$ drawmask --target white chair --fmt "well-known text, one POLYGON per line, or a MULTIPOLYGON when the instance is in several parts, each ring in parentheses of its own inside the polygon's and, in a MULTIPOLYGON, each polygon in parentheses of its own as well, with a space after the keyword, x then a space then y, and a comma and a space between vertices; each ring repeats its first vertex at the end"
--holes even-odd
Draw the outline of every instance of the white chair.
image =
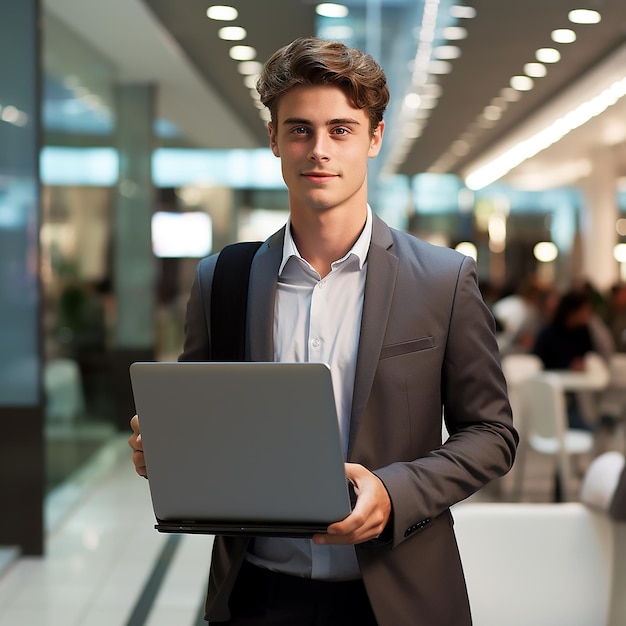
MULTIPOLYGON (((521 401, 525 412, 525 426, 521 434, 520 449, 525 447, 537 453, 554 457, 556 461, 556 479, 562 500, 568 500, 570 494, 569 483, 573 475, 571 465, 571 457, 591 453, 594 445, 594 438, 591 432, 569 428, 564 391, 560 384, 558 375, 544 371, 522 382, 519 388, 521 401)), ((522 455, 517 459, 514 480, 513 494, 516 499, 520 498, 526 462, 526 456, 523 450, 522 455)))
POLYGON ((507 383, 509 398, 516 426, 519 431, 522 427, 523 416, 524 410, 521 401, 519 390, 520 384, 524 381, 535 375, 543 369, 543 363, 539 357, 533 354, 527 353, 517 353, 515 354, 509 354, 502 357, 502 369, 507 383))
MULTIPOLYGON (((521 438, 525 439, 525 422, 524 415, 525 411, 520 393, 520 384, 543 369, 543 363, 538 356, 528 353, 512 353, 502 357, 502 368, 507 384, 509 400, 511 406, 514 424, 521 438)), ((517 448, 517 460, 509 475, 509 479, 513 479, 513 485, 517 485, 516 475, 523 466, 525 461, 526 448, 522 445, 517 448)))

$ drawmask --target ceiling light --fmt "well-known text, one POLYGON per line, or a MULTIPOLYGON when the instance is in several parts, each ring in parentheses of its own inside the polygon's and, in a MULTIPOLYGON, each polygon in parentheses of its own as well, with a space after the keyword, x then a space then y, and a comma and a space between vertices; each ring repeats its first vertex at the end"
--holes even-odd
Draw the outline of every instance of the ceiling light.
POLYGON ((495 96, 491 101, 491 105, 495 106, 501 109, 501 110, 505 110, 508 106, 508 102, 504 97, 500 96, 495 96))
POLYGON ((613 255, 616 261, 622 263, 626 262, 626 244, 620 243, 615 246, 613 251, 613 255))
POLYGON ((527 76, 535 78, 539 78, 543 77, 547 74, 547 70, 545 66, 541 63, 528 63, 524 65, 524 71, 527 76))
POLYGON ((437 98, 441 96, 443 90, 441 86, 437 83, 428 83, 423 85, 420 89, 423 95, 432 97, 437 98))
POLYGON ((256 57, 256 49, 250 46, 237 45, 230 48, 229 55, 232 59, 240 61, 250 61, 256 57))
POLYGON ((453 17, 459 19, 470 19, 476 17, 476 11, 473 7, 457 5, 450 6, 449 14, 453 17))
POLYGON ((477 260, 477 249, 476 245, 471 242, 460 242, 455 246, 455 250, 465 255, 477 260))
POLYGON ((335 3, 322 3, 316 6, 316 13, 321 16, 325 17, 334 18, 343 18, 347 16, 349 12, 348 8, 344 5, 335 3))
POLYGON ((556 43, 565 44, 572 43, 576 41, 576 34, 573 30, 569 29, 557 29, 552 31, 551 36, 552 40, 556 43))
POLYGON ((555 63, 559 61, 561 57, 560 52, 553 48, 539 48, 535 53, 536 59, 543 63, 555 63))
POLYGON ((246 38, 247 34, 246 30, 244 28, 236 26, 230 26, 226 27, 223 27, 218 30, 218 37, 224 40, 231 41, 240 41, 246 38))
POLYGON ((256 83, 260 75, 256 74, 251 74, 244 77, 244 85, 250 89, 252 89, 256 90, 256 83))
POLYGON ((492 105, 488 105, 483 112, 483 116, 487 119, 491 121, 496 121, 500 119, 502 115, 502 108, 492 105))
POLYGON ((586 9, 577 9, 569 12, 568 14, 568 18, 572 23, 581 24, 595 24, 601 21, 601 17, 600 13, 594 10, 586 9))
POLYGON ((512 77, 510 81, 510 86, 514 89, 518 91, 530 91, 534 85, 534 81, 530 77, 526 76, 517 75, 512 77))
POLYGON ((263 71, 263 66, 260 62, 256 61, 244 61, 238 64, 238 72, 243 75, 259 74, 263 71))
POLYGON ((443 29, 443 36, 446 40, 453 41, 465 39, 467 36, 467 31, 465 28, 456 26, 450 26, 443 29))
POLYGON ((541 262, 550 262, 556 259, 558 255, 558 249, 556 245, 552 242, 543 241, 536 244, 533 249, 533 254, 536 259, 541 262))
POLYGON ((507 87, 502 89, 500 93, 503 98, 508 102, 515 102, 520 99, 521 95, 518 91, 511 87, 507 87))
POLYGON ((621 236, 625 236, 626 234, 626 219, 622 218, 617 220, 616 225, 615 225, 617 233, 621 236))
POLYGON ((421 101, 420 96, 416 93, 408 93, 404 99, 404 105, 411 109, 415 109, 419 108, 421 101))
POLYGON ((214 20, 221 21, 231 21, 235 20, 238 16, 238 10, 231 6, 219 5, 215 5, 209 7, 206 12, 207 17, 214 20))
POLYGON ((452 68, 451 64, 448 61, 440 60, 431 61, 428 68, 430 73, 439 75, 451 73, 452 68))
POLYGON ((434 109, 438 103, 438 99, 434 97, 430 96, 424 94, 421 99, 420 107, 424 109, 434 109))
POLYGON ((447 60, 456 59, 460 57, 461 53, 460 49, 456 46, 450 45, 442 45, 434 48, 433 52, 434 58, 442 60, 447 60))

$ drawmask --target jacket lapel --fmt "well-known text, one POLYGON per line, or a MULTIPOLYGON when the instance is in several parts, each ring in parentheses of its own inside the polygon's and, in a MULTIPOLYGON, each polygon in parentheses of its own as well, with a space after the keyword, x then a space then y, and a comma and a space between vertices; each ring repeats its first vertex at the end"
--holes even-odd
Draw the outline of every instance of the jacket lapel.
POLYGON ((365 409, 371 390, 387 325, 398 269, 398 258, 390 252, 393 242, 389 228, 379 217, 373 215, 374 220, 373 225, 372 240, 368 254, 367 269, 360 337, 357 359, 348 448, 348 460, 351 454, 358 431, 359 423, 365 409))

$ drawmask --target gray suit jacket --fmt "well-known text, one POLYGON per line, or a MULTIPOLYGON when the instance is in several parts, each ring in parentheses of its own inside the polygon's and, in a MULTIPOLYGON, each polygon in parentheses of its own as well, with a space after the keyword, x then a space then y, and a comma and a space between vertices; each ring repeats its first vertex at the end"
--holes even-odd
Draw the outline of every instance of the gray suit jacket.
MULTIPOLYGON (((347 458, 375 472, 385 484, 392 502, 392 519, 383 539, 356 546, 363 579, 378 622, 384 626, 460 626, 471 624, 469 605, 449 507, 506 473, 512 467, 518 438, 514 429, 491 316, 478 290, 474 260, 449 249, 433 246, 388 226, 375 215, 368 264, 347 458), (442 414, 451 437, 441 444, 442 414)), ((264 242, 253 262, 249 290, 247 339, 250 360, 273 360, 273 312, 284 233, 283 229, 264 242)), ((185 346, 180 360, 206 360, 210 353, 210 289, 216 256, 200 261, 187 309, 185 346)), ((249 539, 217 537, 214 545, 207 603, 207 619, 217 621, 229 619, 228 600, 249 539)))

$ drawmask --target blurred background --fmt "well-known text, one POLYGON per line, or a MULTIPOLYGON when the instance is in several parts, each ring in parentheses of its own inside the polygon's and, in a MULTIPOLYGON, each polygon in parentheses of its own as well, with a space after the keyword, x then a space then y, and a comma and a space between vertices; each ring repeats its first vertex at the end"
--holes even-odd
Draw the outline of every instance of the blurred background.
MULTIPOLYGON (((26 553, 39 554, 43 546, 43 502, 111 439, 127 432, 133 409, 127 367, 134 360, 176 359, 181 347, 186 300, 197 260, 235 240, 263 239, 285 223, 289 202, 278 163, 267 147, 266 115, 253 88, 262 63, 280 46, 301 35, 337 39, 371 53, 384 67, 391 87, 383 152, 370 163, 370 204, 391 225, 438 244, 455 248, 477 259, 481 289, 496 318, 503 355, 533 352, 537 333, 549 319, 556 298, 571 290, 585 291, 593 306, 593 313, 611 337, 607 356, 626 350, 622 335, 626 325, 626 12, 622 0, 506 0, 350 0, 337 4, 300 0, 235 0, 224 7, 196 0, 3 0, 0 9, 0 498, 15 511, 0 521, 0 544, 19 545, 26 553), (535 325, 524 325, 530 306, 535 325)), ((599 415, 596 419, 619 420, 621 408, 599 415)))

